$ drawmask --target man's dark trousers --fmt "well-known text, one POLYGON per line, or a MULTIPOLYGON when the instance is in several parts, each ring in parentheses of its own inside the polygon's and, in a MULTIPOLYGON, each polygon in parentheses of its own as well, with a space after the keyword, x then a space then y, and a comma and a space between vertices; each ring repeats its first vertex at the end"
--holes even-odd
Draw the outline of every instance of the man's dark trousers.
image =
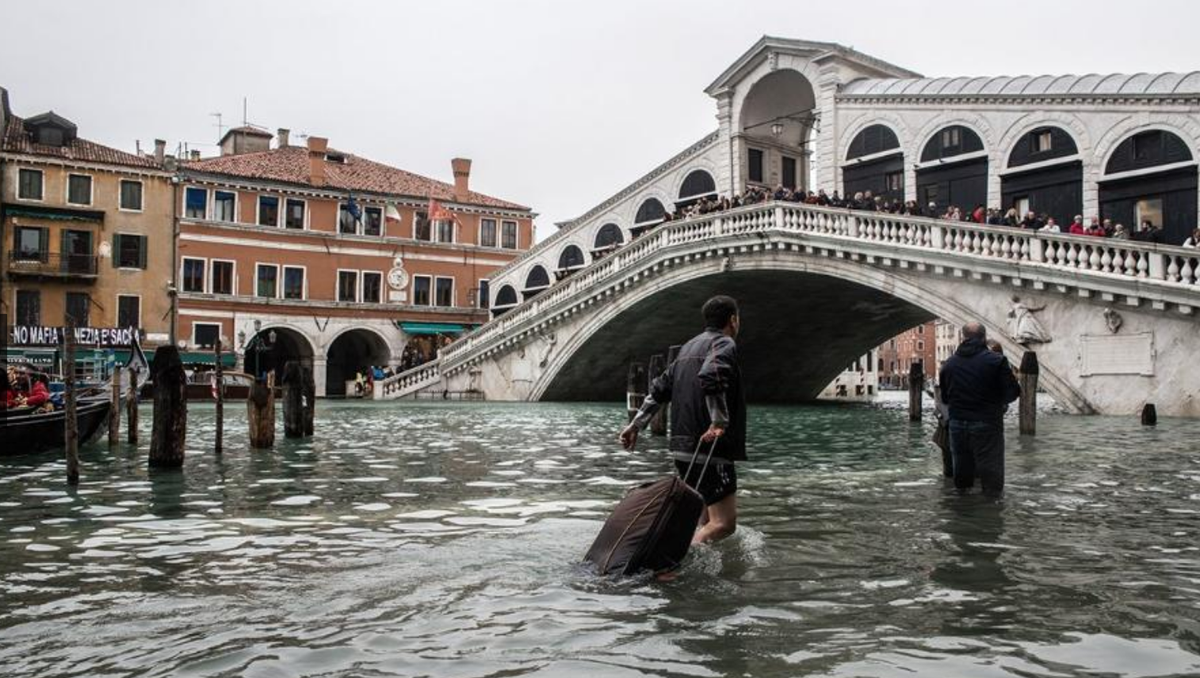
POLYGON ((982 489, 985 495, 997 497, 1003 493, 1005 475, 1004 464, 1004 435, 1002 421, 991 422, 960 420, 950 420, 949 425, 950 445, 953 456, 955 487, 960 491, 966 491, 973 487, 976 477, 980 478, 982 489))

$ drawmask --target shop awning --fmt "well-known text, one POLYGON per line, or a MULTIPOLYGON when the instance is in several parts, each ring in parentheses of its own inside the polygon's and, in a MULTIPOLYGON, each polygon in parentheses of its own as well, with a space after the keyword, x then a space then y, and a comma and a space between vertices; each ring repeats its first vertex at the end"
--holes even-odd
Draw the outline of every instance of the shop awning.
POLYGON ((413 322, 397 321, 396 326, 406 333, 412 335, 433 335, 448 334, 457 335, 478 326, 475 325, 467 325, 456 323, 422 322, 413 322))

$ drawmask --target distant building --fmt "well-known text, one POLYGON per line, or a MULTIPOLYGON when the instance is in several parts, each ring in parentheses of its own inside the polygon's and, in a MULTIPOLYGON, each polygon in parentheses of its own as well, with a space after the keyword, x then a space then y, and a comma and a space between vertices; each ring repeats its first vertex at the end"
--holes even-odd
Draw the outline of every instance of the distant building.
POLYGON ((927 381, 936 378, 938 363, 936 349, 936 329, 937 321, 931 321, 905 331, 889 340, 878 348, 880 363, 880 374, 879 381, 882 388, 898 389, 907 387, 911 363, 921 363, 927 381))
POLYGON ((879 349, 873 349, 865 355, 857 359, 820 393, 818 398, 822 400, 829 400, 855 402, 868 402, 873 400, 877 397, 879 388, 879 349))
MULTIPOLYGON (((158 158, 131 154, 80 137, 75 123, 51 111, 24 119, 9 111, 7 93, 0 89, 0 117, 4 122, 0 152, 0 197, 3 231, 0 241, 0 276, 3 280, 2 304, 10 326, 11 352, 33 358, 39 351, 53 353, 53 346, 29 337, 46 334, 29 332, 28 328, 61 327, 69 323, 96 330, 134 329, 149 347, 168 342, 171 312, 168 284, 172 277, 172 174, 162 168, 161 143, 158 158)), ((79 358, 86 361, 94 349, 83 348, 79 358)), ((107 332, 94 336, 114 337, 119 333, 107 332)))
POLYGON ((238 127, 223 135, 220 157, 187 159, 181 166, 178 196, 178 339, 194 349, 209 350, 220 336, 248 372, 261 375, 295 359, 312 366, 318 395, 343 395, 356 373, 372 366, 396 366, 434 357, 440 345, 486 321, 494 299, 488 282, 491 274, 533 245, 533 214, 528 207, 475 192, 469 189, 470 160, 453 159, 454 184, 444 183, 330 147, 326 139, 310 135, 305 145, 291 145, 287 129, 274 135, 252 127, 238 127), (437 201, 443 210, 431 215, 432 201, 437 201))
POLYGON ((941 320, 937 320, 935 326, 936 363, 939 368, 956 350, 960 342, 959 328, 953 324, 941 320))

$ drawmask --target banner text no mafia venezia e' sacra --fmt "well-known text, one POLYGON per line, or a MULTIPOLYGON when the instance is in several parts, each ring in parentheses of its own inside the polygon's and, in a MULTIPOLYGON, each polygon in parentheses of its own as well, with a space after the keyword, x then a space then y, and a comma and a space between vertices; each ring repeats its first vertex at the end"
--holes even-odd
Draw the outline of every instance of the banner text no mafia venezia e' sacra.
MULTIPOLYGON (((78 327, 74 329, 75 344, 103 348, 127 347, 140 340, 140 333, 136 327, 118 328, 78 327)), ((12 326, 9 338, 11 346, 53 346, 62 345, 67 327, 31 326, 12 326)))

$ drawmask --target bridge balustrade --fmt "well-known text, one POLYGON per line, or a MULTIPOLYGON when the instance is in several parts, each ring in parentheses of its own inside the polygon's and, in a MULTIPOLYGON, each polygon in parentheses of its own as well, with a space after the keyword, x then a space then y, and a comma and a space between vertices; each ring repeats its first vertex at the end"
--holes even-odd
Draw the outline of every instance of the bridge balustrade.
POLYGON ((530 334, 537 319, 609 279, 668 248, 684 247, 717 239, 773 232, 814 235, 831 244, 861 242, 963 257, 963 266, 968 268, 970 259, 1002 260, 1018 265, 1086 273, 1098 278, 1133 279, 1191 291, 1200 291, 1200 254, 1195 250, 1137 242, 1035 232, 1005 227, 787 203, 769 202, 665 224, 552 286, 536 298, 522 304, 473 333, 442 349, 439 360, 384 381, 384 395, 399 393, 439 379, 439 365, 455 370, 480 348, 490 347, 488 352, 516 343, 530 334))

